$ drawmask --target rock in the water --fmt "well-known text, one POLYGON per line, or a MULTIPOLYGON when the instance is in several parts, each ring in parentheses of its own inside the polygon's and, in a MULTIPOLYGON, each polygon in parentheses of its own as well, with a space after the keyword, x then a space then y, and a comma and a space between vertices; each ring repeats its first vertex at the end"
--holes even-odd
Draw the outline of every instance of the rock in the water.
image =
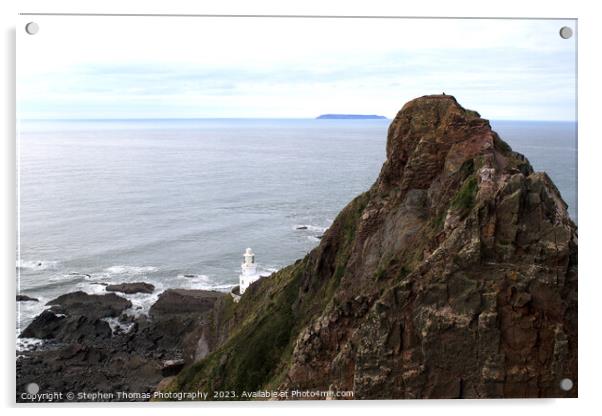
POLYGON ((132 283, 111 284, 106 287, 106 291, 113 292, 119 292, 127 294, 143 293, 152 294, 155 288, 154 285, 148 283, 142 282, 136 282, 132 283))
POLYGON ((168 289, 160 295, 156 303, 152 305, 149 313, 153 317, 163 317, 175 314, 199 314, 211 310, 216 300, 223 297, 224 293, 220 292, 203 290, 175 289, 168 289))
POLYGON ((59 297, 48 302, 47 305, 51 305, 53 310, 70 316, 77 315, 81 315, 93 318, 115 317, 120 315, 124 311, 132 306, 131 302, 124 298, 112 293, 104 295, 91 295, 81 291, 60 295, 59 297))
POLYGON ((37 302, 40 301, 36 298, 30 297, 26 295, 16 295, 16 301, 20 302, 25 301, 32 301, 37 302))

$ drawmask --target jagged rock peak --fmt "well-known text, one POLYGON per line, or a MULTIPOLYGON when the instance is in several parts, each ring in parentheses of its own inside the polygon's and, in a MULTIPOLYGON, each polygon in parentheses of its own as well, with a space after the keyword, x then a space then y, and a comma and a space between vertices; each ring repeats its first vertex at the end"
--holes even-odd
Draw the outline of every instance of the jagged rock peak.
POLYGON ((418 98, 406 103, 393 120, 389 128, 387 142, 387 158, 382 170, 380 178, 381 185, 388 187, 392 185, 400 186, 402 190, 413 189, 427 189, 433 180, 445 169, 449 174, 460 167, 462 162, 479 154, 491 153, 498 142, 500 148, 508 148, 491 129, 488 121, 481 118, 477 112, 464 109, 452 95, 430 95, 418 98))

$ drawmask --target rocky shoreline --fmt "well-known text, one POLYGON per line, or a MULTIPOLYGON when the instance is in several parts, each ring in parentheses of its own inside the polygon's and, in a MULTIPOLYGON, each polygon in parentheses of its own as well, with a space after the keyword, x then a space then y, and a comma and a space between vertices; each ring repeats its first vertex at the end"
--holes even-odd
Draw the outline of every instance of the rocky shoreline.
MULTIPOLYGON (((30 383, 36 383, 42 392, 113 392, 152 393, 165 377, 173 377, 186 365, 202 358, 214 347, 215 341, 206 326, 213 319, 212 312, 217 303, 231 303, 232 299, 227 293, 203 290, 181 289, 168 289, 159 295, 158 299, 151 307, 148 315, 134 316, 127 314, 127 310, 132 306, 131 302, 115 293, 92 295, 80 291, 65 294, 47 303, 48 308, 35 318, 20 334, 20 338, 37 338, 45 341, 41 347, 30 351, 20 351, 17 359, 17 401, 23 401, 21 394, 30 383)), ((147 293, 152 284, 140 282, 107 286, 107 292, 117 291, 123 293, 147 293)))

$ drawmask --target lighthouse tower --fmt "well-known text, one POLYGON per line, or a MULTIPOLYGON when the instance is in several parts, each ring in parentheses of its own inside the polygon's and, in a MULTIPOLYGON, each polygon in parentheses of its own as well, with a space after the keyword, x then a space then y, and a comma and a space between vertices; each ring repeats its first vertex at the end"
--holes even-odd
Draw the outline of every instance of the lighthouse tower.
POLYGON ((242 271, 239 277, 240 291, 240 295, 242 295, 248 287, 251 284, 257 280, 261 277, 257 272, 257 267, 255 261, 255 256, 251 248, 247 248, 244 254, 243 253, 244 260, 241 266, 242 271))

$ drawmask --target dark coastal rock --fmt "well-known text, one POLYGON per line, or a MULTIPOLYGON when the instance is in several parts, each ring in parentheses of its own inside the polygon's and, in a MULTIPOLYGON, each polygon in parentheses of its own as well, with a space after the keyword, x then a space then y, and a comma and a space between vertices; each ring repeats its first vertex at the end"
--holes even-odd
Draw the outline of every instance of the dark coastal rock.
POLYGON ((33 320, 31 324, 26 327, 19 336, 22 338, 33 338, 46 339, 53 338, 62 325, 63 322, 66 316, 58 314, 58 315, 51 311, 45 310, 33 320))
POLYGON ((113 284, 106 286, 106 291, 113 292, 119 292, 127 294, 143 293, 152 294, 155 288, 154 285, 148 283, 142 282, 137 282, 133 283, 129 283, 113 284))
POLYGON ((277 383, 279 389, 352 390, 358 399, 447 398, 577 397, 577 230, 556 187, 545 173, 535 173, 525 157, 513 151, 478 113, 462 108, 452 96, 424 96, 406 104, 391 123, 387 140, 387 158, 375 184, 343 209, 316 247, 303 260, 253 284, 217 328, 228 333, 207 359, 183 370, 166 388, 181 390, 258 390, 277 383), (570 378, 575 385, 569 392, 560 389, 560 380, 570 378))
POLYGON ((178 289, 166 291, 154 309, 152 318, 144 316, 135 317, 121 313, 128 304, 116 295, 86 295, 79 292, 64 295, 50 302, 55 306, 39 315, 20 336, 59 341, 52 349, 22 352, 17 362, 17 392, 23 391, 28 383, 37 382, 43 391, 80 391, 113 392, 124 389, 149 394, 162 379, 178 374, 183 367, 208 354, 220 341, 214 325, 222 320, 214 311, 223 309, 223 302, 232 302, 227 293, 178 289), (127 325, 127 330, 122 330, 118 326, 113 333, 107 320, 110 316, 127 325), (94 310, 85 314, 86 305, 94 310), (96 309, 93 303, 100 304, 96 309))
POLYGON ((298 226, 297 225, 296 230, 306 230, 309 228, 306 226, 298 226))
POLYGON ((101 340, 110 339, 112 335, 112 331, 109 324, 105 321, 101 319, 92 318, 82 315, 66 317, 58 331, 54 333, 54 338, 66 343, 97 342, 95 341, 101 340))
POLYGON ((152 306, 149 313, 153 318, 160 318, 175 314, 198 314, 206 312, 212 309, 217 299, 221 298, 225 295, 221 292, 202 290, 168 289, 160 295, 158 300, 152 306))
POLYGON ((57 314, 51 310, 45 310, 33 320, 31 324, 18 336, 21 338, 28 338, 51 339, 63 342, 79 342, 84 339, 90 341, 94 341, 111 337, 112 333, 111 329, 108 323, 100 319, 92 318, 82 315, 69 316, 62 314, 57 314))
MULTIPOLYGON (((59 348, 35 352, 29 354, 17 361, 17 401, 23 401, 19 393, 26 391, 27 384, 33 382, 39 385, 41 391, 81 392, 79 391, 111 393, 125 391, 149 394, 152 390, 162 379, 160 362, 137 352, 131 351, 117 345, 112 347, 105 343, 72 343, 59 348)), ((131 401, 145 401, 144 397, 140 399, 131 401)), ((109 400, 97 398, 96 401, 102 401, 109 400)), ((77 399, 68 401, 87 401, 77 399)), ((125 398, 120 401, 130 401, 125 398)))
POLYGON ((21 333, 19 337, 30 338, 52 339, 63 342, 79 342, 83 340, 94 341, 111 337, 112 333, 110 326, 103 318, 119 316, 125 309, 131 307, 131 303, 125 299, 113 294, 105 295, 90 295, 83 292, 73 292, 54 299, 46 304, 52 306, 37 316, 27 328, 21 333))
POLYGON ((120 315, 124 311, 132 306, 131 302, 124 298, 112 293, 104 295, 91 295, 81 291, 78 291, 59 296, 46 304, 51 306, 53 311, 71 316, 81 315, 93 318, 115 317, 120 315))
POLYGON ((23 338, 30 338, 53 339, 63 342, 79 342, 84 339, 92 341, 111 337, 112 332, 108 323, 102 319, 119 316, 123 311, 132 306, 129 301, 114 294, 104 295, 90 295, 80 291, 63 295, 46 303, 51 307, 37 316, 27 328, 19 335, 23 338))
POLYGON ((39 301, 37 298, 33 298, 26 295, 16 295, 16 300, 17 302, 30 301, 38 302, 39 301))

